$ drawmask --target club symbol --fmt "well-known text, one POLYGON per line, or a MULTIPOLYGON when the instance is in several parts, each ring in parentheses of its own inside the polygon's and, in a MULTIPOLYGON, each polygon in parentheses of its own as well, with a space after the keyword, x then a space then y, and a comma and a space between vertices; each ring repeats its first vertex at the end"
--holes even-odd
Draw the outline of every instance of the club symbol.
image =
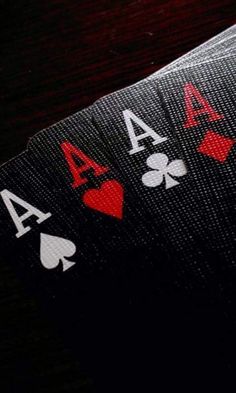
POLYGON ((165 189, 172 188, 180 183, 172 177, 180 177, 186 175, 187 171, 183 160, 178 159, 174 160, 169 163, 169 160, 166 154, 160 153, 155 153, 148 157, 147 162, 147 166, 154 170, 147 171, 142 177, 142 183, 148 187, 158 187, 165 179, 165 189))
POLYGON ((44 267, 48 269, 53 269, 57 267, 61 262, 62 264, 63 271, 65 271, 72 267, 76 263, 66 259, 71 257, 75 254, 76 250, 76 246, 72 241, 59 237, 41 233, 40 252, 40 256, 41 262, 44 267))

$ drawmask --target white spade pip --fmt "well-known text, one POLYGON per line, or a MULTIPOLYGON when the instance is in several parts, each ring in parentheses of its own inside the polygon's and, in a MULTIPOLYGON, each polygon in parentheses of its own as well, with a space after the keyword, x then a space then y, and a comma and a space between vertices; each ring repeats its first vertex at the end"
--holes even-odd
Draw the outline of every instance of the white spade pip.
POLYGON ((40 258, 42 264, 45 268, 50 269, 56 268, 61 261, 63 267, 63 271, 67 270, 76 263, 65 259, 73 256, 76 252, 76 248, 75 244, 71 241, 63 238, 42 233, 41 232, 40 241, 40 258))

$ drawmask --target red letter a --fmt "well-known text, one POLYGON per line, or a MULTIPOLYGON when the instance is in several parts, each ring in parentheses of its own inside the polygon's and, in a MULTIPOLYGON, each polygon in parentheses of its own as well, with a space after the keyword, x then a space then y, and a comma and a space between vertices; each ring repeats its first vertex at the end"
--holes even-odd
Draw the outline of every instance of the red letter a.
POLYGON ((85 177, 81 177, 81 174, 91 168, 95 171, 94 172, 95 176, 99 176, 104 173, 108 171, 109 169, 105 167, 99 165, 91 159, 84 153, 68 142, 61 143, 61 147, 64 153, 66 159, 69 166, 70 171, 73 177, 74 182, 73 183, 71 187, 76 188, 81 185, 86 183, 89 180, 85 177), (76 163, 73 158, 73 155, 79 158, 84 164, 80 166, 77 166, 76 163))
POLYGON ((189 128, 198 125, 199 123, 196 119, 199 115, 204 114, 208 114, 208 118, 209 122, 211 122, 219 120, 224 118, 224 116, 220 114, 219 114, 213 109, 205 98, 203 98, 199 91, 190 83, 187 83, 184 88, 185 109, 186 115, 186 121, 184 125, 184 128, 189 128), (201 108, 197 109, 194 108, 193 103, 193 99, 197 100, 197 101, 201 106, 201 108))

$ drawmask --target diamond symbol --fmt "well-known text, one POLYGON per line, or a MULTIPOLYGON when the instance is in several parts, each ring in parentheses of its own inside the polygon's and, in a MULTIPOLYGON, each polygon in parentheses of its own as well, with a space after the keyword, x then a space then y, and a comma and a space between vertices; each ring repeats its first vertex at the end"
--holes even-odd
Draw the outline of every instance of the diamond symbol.
POLYGON ((213 131, 209 130, 205 135, 203 140, 199 146, 197 150, 199 152, 206 155, 211 157, 221 162, 225 162, 233 145, 234 145, 235 141, 231 138, 222 136, 213 131))

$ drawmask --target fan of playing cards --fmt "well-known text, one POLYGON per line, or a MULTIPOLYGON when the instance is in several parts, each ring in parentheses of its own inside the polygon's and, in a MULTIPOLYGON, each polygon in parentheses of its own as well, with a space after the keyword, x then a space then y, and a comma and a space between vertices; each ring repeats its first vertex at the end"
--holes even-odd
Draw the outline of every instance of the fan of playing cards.
MULTIPOLYGON (((36 134, 30 141, 25 152, 0 168, 0 218, 1 252, 3 260, 13 265, 29 287, 59 319, 83 353, 92 353, 89 344, 98 346, 96 361, 101 347, 108 355, 107 359, 118 358, 120 354, 119 347, 126 336, 129 343, 138 324, 144 325, 144 318, 150 325, 146 331, 155 336, 152 326, 160 326, 163 315, 156 321, 154 314, 171 305, 180 292, 184 298, 200 292, 205 304, 214 304, 220 314, 233 321, 235 317, 236 259, 236 116, 236 77, 235 72, 236 26, 234 26, 142 81, 98 100, 90 107, 36 134), (136 315, 144 315, 141 323, 136 315)), ((132 351, 132 364, 135 354, 133 342, 132 351)))

